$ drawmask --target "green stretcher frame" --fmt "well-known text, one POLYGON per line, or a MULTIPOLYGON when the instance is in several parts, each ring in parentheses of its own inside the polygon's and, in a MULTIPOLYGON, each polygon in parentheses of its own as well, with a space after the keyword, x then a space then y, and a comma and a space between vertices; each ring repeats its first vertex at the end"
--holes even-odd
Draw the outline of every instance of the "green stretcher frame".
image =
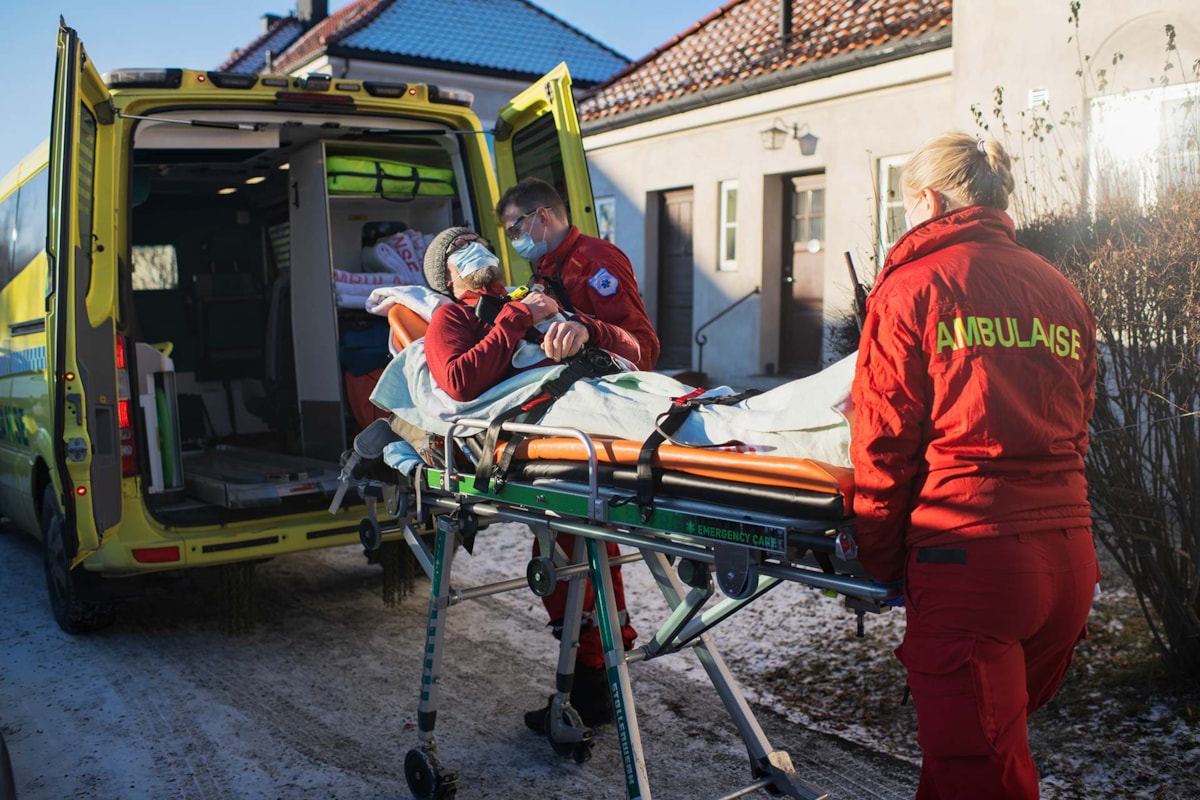
MULTIPOLYGON (((595 586, 597 624, 601 636, 623 766, 626 797, 630 800, 651 800, 629 669, 635 663, 693 649, 748 750, 751 782, 721 799, 730 800, 763 789, 800 800, 822 800, 827 794, 797 774, 788 753, 772 747, 710 636, 711 629, 784 581, 800 582, 832 595, 841 594, 858 617, 884 610, 885 590, 872 584, 855 562, 837 560, 836 555, 852 537, 853 520, 815 520, 780 516, 694 501, 657 497, 655 511, 645 522, 628 492, 600 487, 595 450, 585 433, 576 430, 505 422, 504 431, 545 436, 570 436, 582 441, 589 454, 587 484, 541 479, 531 482, 509 481, 487 493, 474 490, 472 474, 420 466, 411 483, 414 504, 389 503, 389 509, 402 509, 396 525, 432 583, 418 711, 418 744, 405 755, 405 777, 415 798, 448 800, 456 795, 458 776, 439 761, 435 731, 448 610, 459 603, 521 588, 547 595, 560 580, 568 581, 568 595, 547 732, 553 751, 582 763, 591 758, 592 736, 569 703, 587 576, 595 586), (470 551, 480 527, 494 520, 527 523, 546 557, 532 560, 525 576, 474 587, 451 586, 452 565, 459 545, 470 551), (644 561, 671 611, 645 643, 627 652, 623 647, 610 567, 644 561), (601 543, 610 541, 637 550, 611 560, 601 543), (559 532, 576 535, 574 553, 565 554, 554 539, 559 532), (433 530, 432 548, 417 532, 433 530), (713 602, 718 584, 726 597, 713 602)), ((455 464, 454 436, 459 428, 485 430, 487 421, 459 420, 446 437, 445 464, 455 464)))

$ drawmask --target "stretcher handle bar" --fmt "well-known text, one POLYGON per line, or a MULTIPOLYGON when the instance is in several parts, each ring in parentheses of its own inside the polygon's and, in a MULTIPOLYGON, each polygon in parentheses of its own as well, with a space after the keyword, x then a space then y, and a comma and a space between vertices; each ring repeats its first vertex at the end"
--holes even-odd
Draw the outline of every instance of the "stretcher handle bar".
MULTIPOLYGON (((483 516, 496 516, 530 525, 547 525, 551 530, 579 535, 602 541, 610 541, 639 549, 643 548, 682 558, 688 558, 710 564, 716 563, 713 553, 705 548, 683 545, 657 538, 642 538, 600 526, 566 521, 529 512, 497 507, 487 502, 471 506, 473 511, 483 516)), ((864 599, 885 600, 889 591, 858 578, 833 575, 809 569, 769 563, 762 563, 756 567, 759 574, 791 581, 864 599)), ((458 508, 457 503, 447 498, 438 499, 438 504, 448 509, 458 508)))
MULTIPOLYGON (((588 464, 589 520, 594 521, 602 518, 599 495, 597 457, 595 447, 588 435, 580 430, 572 428, 541 426, 526 423, 506 422, 501 425, 501 430, 508 432, 557 437, 568 437, 576 439, 583 445, 587 454, 588 464)), ((451 491, 450 487, 453 443, 455 433, 459 427, 486 430, 491 423, 483 420, 461 419, 453 423, 445 438, 445 463, 447 467, 443 475, 443 490, 451 491)))

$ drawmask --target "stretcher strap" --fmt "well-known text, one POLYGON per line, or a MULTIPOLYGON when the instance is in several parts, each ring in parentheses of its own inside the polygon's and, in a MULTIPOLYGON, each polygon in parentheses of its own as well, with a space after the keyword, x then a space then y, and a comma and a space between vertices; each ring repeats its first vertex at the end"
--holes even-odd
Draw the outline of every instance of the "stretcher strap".
POLYGON ((585 377, 596 377, 620 371, 619 367, 611 355, 602 349, 585 346, 579 353, 567 360, 565 369, 542 386, 542 393, 528 402, 503 412, 490 423, 485 435, 482 456, 472 485, 477 492, 488 493, 493 480, 498 489, 503 486, 520 442, 524 439, 524 434, 511 434, 499 459, 495 459, 495 449, 503 434, 501 428, 505 422, 516 421, 534 424, 547 413, 553 400, 561 396, 578 380, 585 377))
POLYGON ((654 430, 644 442, 638 455, 636 500, 641 511, 643 523, 648 521, 654 510, 655 478, 652 464, 659 447, 665 442, 687 447, 711 448, 740 446, 744 444, 736 439, 716 444, 701 444, 680 442, 673 437, 694 409, 707 405, 733 405, 749 397, 759 394, 759 390, 751 389, 735 395, 705 398, 700 397, 706 390, 698 388, 689 393, 673 399, 671 406, 656 418, 654 430))

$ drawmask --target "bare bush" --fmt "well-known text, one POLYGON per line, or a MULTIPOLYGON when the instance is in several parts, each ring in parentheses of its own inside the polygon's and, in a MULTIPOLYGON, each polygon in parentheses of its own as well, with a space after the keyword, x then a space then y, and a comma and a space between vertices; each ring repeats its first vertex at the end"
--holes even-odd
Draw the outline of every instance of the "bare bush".
POLYGON ((1023 243, 1054 261, 1079 289, 1096 314, 1100 344, 1098 391, 1087 467, 1097 535, 1134 582, 1154 638, 1184 675, 1200 676, 1200 346, 1200 191, 1171 192, 1147 212, 1134 203, 1108 203, 1092 216, 1047 215, 1026 226, 1020 235, 1023 243))

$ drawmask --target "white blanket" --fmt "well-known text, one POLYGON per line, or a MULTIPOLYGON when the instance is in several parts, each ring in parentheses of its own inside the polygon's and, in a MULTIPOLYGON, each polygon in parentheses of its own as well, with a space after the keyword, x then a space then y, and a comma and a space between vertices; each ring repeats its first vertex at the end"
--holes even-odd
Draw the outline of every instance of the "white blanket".
MULTIPOLYGON (((853 354, 817 374, 791 382, 729 406, 710 405, 693 412, 673 437, 680 442, 709 445, 737 439, 754 451, 788 457, 807 458, 849 467, 849 392, 855 362, 853 354)), ((371 397, 372 402, 424 430, 444 436, 454 420, 465 418, 488 420, 538 394, 541 384, 558 374, 562 367, 544 368, 523 372, 497 385, 473 401, 458 403, 432 382, 421 341, 407 348, 387 367, 371 397)), ((670 406, 671 398, 690 393, 693 388, 654 372, 632 372, 577 381, 563 396, 554 402, 541 424, 577 428, 594 435, 605 435, 641 441, 653 431, 655 418, 670 406)), ((722 386, 705 394, 725 397, 734 392, 722 386)), ((476 432, 464 429, 462 436, 476 432)))

